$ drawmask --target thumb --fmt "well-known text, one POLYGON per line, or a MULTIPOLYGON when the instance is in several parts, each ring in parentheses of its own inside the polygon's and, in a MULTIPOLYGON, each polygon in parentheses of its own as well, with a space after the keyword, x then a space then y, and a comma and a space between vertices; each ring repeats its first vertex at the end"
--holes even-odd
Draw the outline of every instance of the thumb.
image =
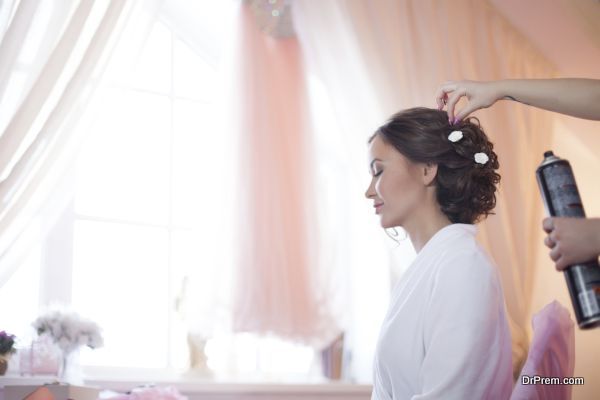
POLYGON ((469 103, 458 112, 456 114, 455 118, 457 122, 461 121, 465 118, 470 114, 480 108, 480 107, 473 103, 469 103))

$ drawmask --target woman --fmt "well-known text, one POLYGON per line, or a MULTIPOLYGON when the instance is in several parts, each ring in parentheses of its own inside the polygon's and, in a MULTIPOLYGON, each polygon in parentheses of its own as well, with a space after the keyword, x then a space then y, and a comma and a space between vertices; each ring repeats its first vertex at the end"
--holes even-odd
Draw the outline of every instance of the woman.
POLYGON ((422 108, 414 108, 397 113, 369 139, 372 179, 365 196, 371 200, 384 228, 400 226, 406 231, 417 253, 417 257, 393 290, 388 312, 382 325, 375 358, 373 399, 508 399, 512 388, 511 340, 505 313, 501 284, 491 260, 475 240, 476 229, 474 223, 490 214, 495 205, 495 190, 499 181, 497 156, 477 120, 471 118, 451 127, 444 111, 422 108))

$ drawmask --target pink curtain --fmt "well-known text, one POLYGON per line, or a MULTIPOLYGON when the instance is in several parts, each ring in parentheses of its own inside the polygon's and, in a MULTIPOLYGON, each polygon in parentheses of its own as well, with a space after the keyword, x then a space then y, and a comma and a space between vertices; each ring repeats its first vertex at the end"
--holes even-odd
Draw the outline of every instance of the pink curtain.
POLYGON ((307 96, 299 42, 294 38, 274 38, 260 31, 250 7, 246 5, 242 7, 239 49, 241 58, 237 64, 240 84, 239 103, 241 109, 236 126, 240 136, 240 179, 239 256, 234 276, 236 280, 233 319, 233 331, 275 335, 300 342, 321 345, 332 339, 338 331, 331 321, 321 290, 315 263, 317 230, 312 199, 313 174, 309 151, 307 96))

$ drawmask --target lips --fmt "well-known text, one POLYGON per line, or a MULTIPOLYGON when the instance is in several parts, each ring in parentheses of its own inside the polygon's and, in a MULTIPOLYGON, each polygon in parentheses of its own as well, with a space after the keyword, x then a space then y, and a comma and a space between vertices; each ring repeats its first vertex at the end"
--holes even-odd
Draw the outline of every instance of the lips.
POLYGON ((382 207, 384 203, 376 203, 374 204, 375 212, 378 213, 379 213, 381 208, 382 207))

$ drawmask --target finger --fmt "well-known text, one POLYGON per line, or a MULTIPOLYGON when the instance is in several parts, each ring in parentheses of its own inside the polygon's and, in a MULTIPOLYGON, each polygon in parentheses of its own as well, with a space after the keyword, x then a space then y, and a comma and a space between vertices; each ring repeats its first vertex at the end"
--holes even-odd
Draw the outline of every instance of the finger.
POLYGON ((456 82, 452 81, 446 81, 439 86, 436 92, 436 97, 437 99, 441 99, 447 94, 455 90, 456 90, 457 86, 456 82))
POLYGON ((544 239, 544 243, 547 247, 552 248, 557 244, 552 240, 550 236, 548 236, 544 239))
POLYGON ((449 98, 446 105, 447 105, 447 112, 449 119, 449 120, 452 125, 454 118, 454 109, 456 104, 459 100, 464 94, 461 90, 461 92, 457 91, 454 91, 449 98))
POLYGON ((554 228, 554 223, 553 218, 549 217, 550 218, 545 218, 543 221, 543 228, 546 233, 550 233, 554 228))
POLYGON ((569 267, 569 264, 565 258, 566 257, 561 257, 555 262, 555 266, 558 271, 562 271, 569 267))
POLYGON ((445 94, 440 98, 436 98, 438 109, 438 110, 442 110, 444 107, 447 101, 447 95, 445 94))
POLYGON ((552 261, 556 262, 561 256, 561 255, 557 246, 556 246, 550 251, 549 255, 552 260, 552 261))
POLYGON ((440 92, 441 87, 436 93, 436 97, 435 95, 437 105, 440 110, 443 108, 444 101, 446 94, 445 96, 445 92, 441 91, 440 92))
POLYGON ((455 85, 451 82, 446 82, 439 87, 436 93, 436 101, 440 110, 442 109, 448 97, 448 93, 453 91, 454 89, 455 91, 455 85))
POLYGON ((458 112, 456 114, 454 122, 455 124, 459 122, 476 110, 480 108, 476 104, 472 103, 469 103, 458 112))

